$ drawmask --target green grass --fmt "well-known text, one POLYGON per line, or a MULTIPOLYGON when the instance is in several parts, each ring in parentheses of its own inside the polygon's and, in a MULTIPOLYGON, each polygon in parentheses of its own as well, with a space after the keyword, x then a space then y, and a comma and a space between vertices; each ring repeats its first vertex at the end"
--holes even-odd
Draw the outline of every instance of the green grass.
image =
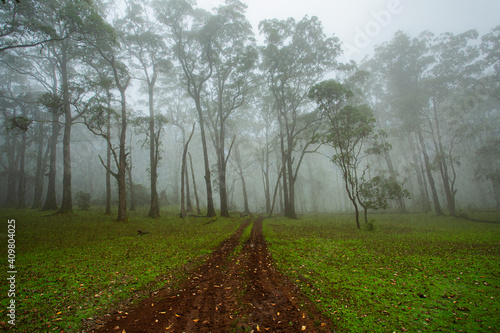
POLYGON ((375 215, 375 231, 356 230, 352 216, 308 216, 295 220, 280 218, 264 220, 264 232, 274 260, 279 269, 299 285, 304 293, 335 323, 339 332, 496 332, 500 331, 500 224, 470 222, 456 218, 416 215, 375 215))
MULTIPOLYGON (((4 249, 4 262, 7 263, 7 219, 15 218, 16 222, 16 326, 18 332, 42 332, 55 331, 76 332, 81 329, 85 319, 101 315, 123 301, 135 301, 164 286, 174 286, 186 273, 186 268, 202 263, 198 258, 209 253, 223 240, 237 229, 242 219, 236 218, 223 219, 194 218, 184 221, 172 212, 157 219, 144 218, 148 211, 133 212, 128 222, 114 222, 114 216, 105 216, 96 211, 84 212, 78 211, 72 216, 49 216, 45 213, 32 211, 4 210, 0 212, 3 228, 0 232, 0 247, 4 249), (150 231, 139 238, 137 230, 150 231)), ((0 321, 7 322, 6 309, 9 299, 2 296, 0 312, 0 321)), ((7 295, 7 284, 2 282, 0 291, 2 295, 7 295)), ((6 282, 7 268, 0 271, 0 279, 6 282)))

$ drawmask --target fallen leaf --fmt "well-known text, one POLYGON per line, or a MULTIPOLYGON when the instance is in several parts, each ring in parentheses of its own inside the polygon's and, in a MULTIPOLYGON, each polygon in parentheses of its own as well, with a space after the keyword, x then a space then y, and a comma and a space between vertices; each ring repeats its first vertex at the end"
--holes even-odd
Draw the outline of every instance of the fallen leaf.
POLYGON ((194 322, 198 322, 200 320, 198 319, 193 319, 194 322))
POLYGON ((303 325, 302 327, 302 331, 305 331, 306 330, 306 326, 303 325))

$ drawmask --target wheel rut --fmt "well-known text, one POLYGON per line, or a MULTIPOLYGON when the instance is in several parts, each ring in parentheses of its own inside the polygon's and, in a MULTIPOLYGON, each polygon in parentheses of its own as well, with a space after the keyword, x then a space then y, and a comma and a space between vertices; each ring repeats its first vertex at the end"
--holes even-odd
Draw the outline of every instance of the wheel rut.
POLYGON ((136 308, 125 313, 115 313, 108 322, 94 332, 222 332, 332 332, 330 320, 322 316, 313 304, 300 294, 299 289, 285 277, 274 269, 262 231, 263 218, 259 218, 254 221, 250 237, 236 254, 243 230, 253 222, 249 220, 244 222, 234 234, 223 242, 219 246, 211 255, 178 290, 168 293, 159 292, 143 301, 136 308))

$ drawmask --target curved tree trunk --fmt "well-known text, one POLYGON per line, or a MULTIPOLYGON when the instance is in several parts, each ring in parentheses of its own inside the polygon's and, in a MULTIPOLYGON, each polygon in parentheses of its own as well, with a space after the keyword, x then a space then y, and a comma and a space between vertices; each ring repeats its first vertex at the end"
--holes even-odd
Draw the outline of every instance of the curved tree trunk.
POLYGON ((195 198, 197 213, 199 215, 201 215, 200 205, 199 204, 199 200, 195 178, 194 168, 193 167, 192 158, 190 153, 188 153, 190 162, 191 176, 192 174, 193 189, 195 198))

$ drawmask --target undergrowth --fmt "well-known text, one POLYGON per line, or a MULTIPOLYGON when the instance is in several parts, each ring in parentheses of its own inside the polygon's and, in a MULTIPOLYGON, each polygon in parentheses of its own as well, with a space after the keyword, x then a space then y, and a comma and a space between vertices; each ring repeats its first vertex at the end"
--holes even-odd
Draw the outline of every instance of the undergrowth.
POLYGON ((478 223, 451 218, 426 215, 378 215, 374 223, 375 231, 357 230, 350 216, 326 216, 306 216, 296 220, 277 218, 265 220, 264 231, 273 258, 279 269, 299 285, 302 290, 336 325, 335 329, 341 332, 496 332, 500 331, 500 224, 478 223))

